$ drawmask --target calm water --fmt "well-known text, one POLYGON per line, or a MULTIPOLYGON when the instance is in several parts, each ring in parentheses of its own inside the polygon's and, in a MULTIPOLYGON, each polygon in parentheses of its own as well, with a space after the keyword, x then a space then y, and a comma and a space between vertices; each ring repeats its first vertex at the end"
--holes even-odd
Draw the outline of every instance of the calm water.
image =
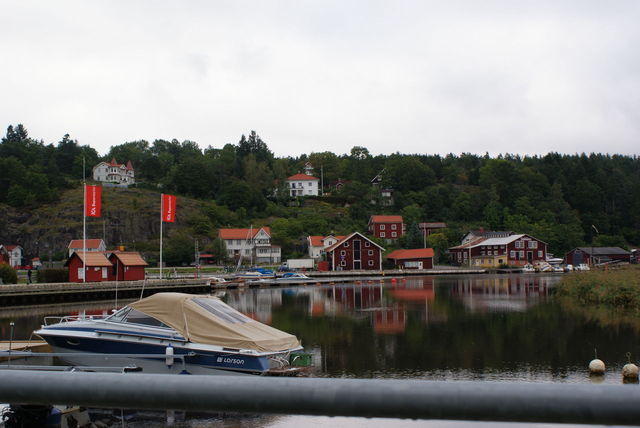
MULTIPOLYGON (((296 335, 314 356, 315 376, 330 377, 425 379, 432 380, 485 380, 551 382, 591 382, 585 368, 596 349, 608 367, 605 383, 621 383, 621 367, 627 362, 626 353, 630 351, 635 360, 640 353, 640 327, 610 314, 593 314, 578 308, 563 306, 551 298, 549 290, 561 277, 534 275, 484 275, 480 276, 441 276, 321 286, 232 290, 221 293, 227 303, 255 319, 296 335)), ((65 315, 84 311, 93 315, 113 309, 113 301, 48 307, 8 308, 0 310, 0 332, 4 341, 9 337, 8 323, 12 320, 16 323, 16 338, 26 338, 40 325, 45 315, 65 315)), ((376 420, 290 416, 242 418, 230 424, 236 426, 298 426, 306 424, 325 426, 336 424, 354 426, 378 424, 387 426, 442 425, 444 422, 376 420)), ((229 421, 211 420, 205 426, 228 426, 229 421)), ((469 423, 451 422, 456 426, 469 423)))

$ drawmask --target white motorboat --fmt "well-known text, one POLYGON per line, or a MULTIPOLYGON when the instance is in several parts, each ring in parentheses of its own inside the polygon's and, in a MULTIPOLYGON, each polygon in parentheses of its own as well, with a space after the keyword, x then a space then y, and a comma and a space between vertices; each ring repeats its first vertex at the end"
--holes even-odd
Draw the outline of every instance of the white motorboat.
POLYGON ((90 318, 64 317, 54 324, 46 324, 34 333, 46 340, 63 361, 76 365, 105 365, 137 367, 145 372, 160 373, 223 374, 267 374, 271 371, 296 371, 289 363, 291 356, 303 348, 295 336, 258 322, 233 309, 216 297, 178 293, 158 293, 128 305, 106 318, 90 318))

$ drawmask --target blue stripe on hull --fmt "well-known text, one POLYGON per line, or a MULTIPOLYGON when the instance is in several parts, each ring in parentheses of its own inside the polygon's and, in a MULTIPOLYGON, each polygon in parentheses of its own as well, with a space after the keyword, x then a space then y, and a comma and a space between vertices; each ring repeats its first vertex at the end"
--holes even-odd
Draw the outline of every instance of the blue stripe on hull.
MULTIPOLYGON (((71 352, 79 352, 113 354, 142 354, 165 355, 166 345, 158 345, 93 338, 52 336, 40 334, 51 346, 71 352)), ((196 356, 185 356, 186 365, 195 365, 218 369, 257 372, 263 372, 269 369, 269 363, 266 357, 261 357, 224 353, 198 351, 196 356)), ((185 355, 193 351, 173 345, 175 355, 185 355)), ((176 361, 177 366, 180 361, 176 361)))

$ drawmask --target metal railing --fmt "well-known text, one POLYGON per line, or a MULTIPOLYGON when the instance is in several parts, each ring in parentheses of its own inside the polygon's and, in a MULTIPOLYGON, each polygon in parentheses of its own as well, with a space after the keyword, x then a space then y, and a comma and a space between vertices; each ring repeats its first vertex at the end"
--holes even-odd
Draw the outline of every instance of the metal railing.
POLYGON ((640 388, 634 385, 613 385, 439 381, 306 378, 269 378, 253 376, 198 376, 58 372, 51 373, 14 370, 3 372, 0 384, 0 401, 15 404, 35 404, 66 403, 89 407, 269 413, 396 418, 575 423, 635 425, 640 421, 640 388))

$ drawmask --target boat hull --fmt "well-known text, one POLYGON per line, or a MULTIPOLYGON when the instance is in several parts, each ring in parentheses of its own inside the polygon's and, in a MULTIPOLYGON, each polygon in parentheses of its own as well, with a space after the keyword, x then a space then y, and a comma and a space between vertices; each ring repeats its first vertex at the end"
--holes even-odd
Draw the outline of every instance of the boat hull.
POLYGON ((230 352, 221 352, 194 350, 178 343, 146 343, 135 338, 128 340, 116 340, 103 337, 92 337, 95 333, 76 334, 72 335, 48 334, 40 330, 39 335, 50 344, 54 352, 73 355, 59 357, 71 365, 118 367, 140 367, 144 373, 152 373, 225 374, 233 375, 244 374, 264 374, 270 369, 270 362, 268 356, 254 356, 237 354, 230 352), (180 358, 174 358, 173 364, 167 365, 166 358, 159 358, 166 356, 168 346, 173 347, 173 356, 184 356, 184 364, 180 358), (144 358, 139 355, 150 355, 158 358, 144 358), (116 354, 129 354, 136 357, 125 357, 116 354))

